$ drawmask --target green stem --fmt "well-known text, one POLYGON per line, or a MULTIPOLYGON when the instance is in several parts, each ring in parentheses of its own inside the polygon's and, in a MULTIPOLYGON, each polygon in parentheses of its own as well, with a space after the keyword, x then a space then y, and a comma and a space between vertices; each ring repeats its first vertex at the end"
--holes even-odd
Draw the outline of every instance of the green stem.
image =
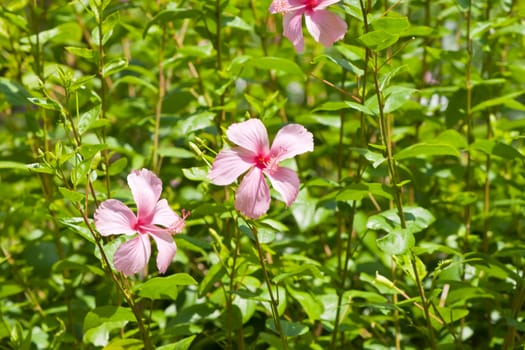
MULTIPOLYGON (((217 74, 220 78, 220 73, 223 69, 222 44, 222 12, 220 4, 221 0, 216 0, 215 5, 215 11, 216 33, 215 43, 217 54, 217 64, 216 68, 217 70, 217 74)), ((226 90, 219 96, 219 102, 220 112, 218 116, 217 125, 218 135, 220 136, 222 133, 221 126, 224 122, 226 117, 226 112, 224 108, 225 100, 225 96, 226 90)), ((220 146, 222 142, 221 138, 219 136, 218 141, 218 145, 220 146)))
MULTIPOLYGON (((402 194, 402 189, 399 185, 397 170, 393 153, 393 148, 390 129, 390 124, 384 112, 384 102, 378 79, 378 54, 374 53, 374 63, 373 80, 378 103, 379 115, 379 126, 381 139, 385 148, 385 153, 388 171, 391 183, 394 190, 394 201, 402 229, 406 229, 406 220, 403 209, 402 194)), ((433 328, 431 322, 429 311, 429 307, 420 278, 418 274, 416 262, 416 257, 411 250, 410 255, 411 263, 422 304, 432 349, 436 349, 436 345, 433 328)))
MULTIPOLYGON (((99 32, 97 45, 99 58, 97 75, 100 81, 101 116, 101 119, 106 119, 107 103, 107 95, 106 97, 107 90, 106 81, 103 73, 104 65, 105 65, 104 56, 105 56, 103 38, 104 34, 103 29, 103 15, 104 9, 101 1, 99 4, 98 13, 100 14, 97 24, 98 32, 99 32)), ((110 164, 109 157, 109 153, 106 149, 102 152, 105 169, 105 176, 106 194, 109 199, 111 194, 110 187, 110 183, 109 168, 110 164)), ((104 128, 101 133, 102 141, 105 144, 106 136, 106 129, 104 128)))
MULTIPOLYGON (((492 162, 492 158, 490 154, 487 154, 485 164, 486 172, 485 170, 484 193, 483 220, 482 243, 482 250, 487 253, 489 246, 489 241, 488 237, 489 225, 490 199, 490 186, 491 184, 490 177, 492 162)), ((492 77, 492 54, 484 52, 484 56, 482 70, 482 74, 485 73, 489 78, 492 77)), ((491 116, 493 112, 493 108, 489 108, 485 113, 486 133, 488 141, 493 137, 493 132, 491 122, 491 116)), ((486 22, 490 21, 490 15, 492 7, 491 8, 492 2, 488 0, 486 4, 485 18, 486 22)), ((490 40, 487 33, 487 40, 490 40)))
POLYGON ((280 337, 283 345, 283 349, 288 350, 288 344, 286 336, 283 334, 278 309, 278 304, 272 290, 272 284, 269 277, 266 267, 264 256, 260 242, 258 237, 258 233, 256 228, 252 226, 251 228, 252 230, 258 255, 262 270, 264 279, 269 292, 271 308, 276 330, 280 337))
MULTIPOLYGON (((237 224, 234 237, 235 241, 235 246, 233 252, 231 271, 229 275, 229 288, 228 292, 226 296, 228 313, 227 336, 227 349, 233 349, 233 303, 234 295, 233 291, 238 290, 235 282, 237 266, 238 257, 240 256, 240 232, 237 224)), ((242 350, 245 348, 243 333, 241 327, 238 332, 237 337, 237 349, 242 350)), ((228 268, 227 264, 223 264, 227 267, 228 268)))
POLYGON ((132 294, 124 285, 123 281, 121 281, 116 273, 111 268, 108 258, 105 253, 100 236, 98 236, 90 223, 87 214, 80 205, 77 205, 77 209, 82 217, 85 224, 90 232, 99 251, 103 262, 103 267, 111 277, 115 284, 122 294, 130 307, 136 319, 142 339, 144 348, 146 350, 152 350, 153 348, 149 334, 142 318, 142 312, 135 302, 132 294))
MULTIPOLYGON (((467 58, 465 74, 466 102, 466 129, 467 141, 469 146, 473 143, 473 125, 472 102, 472 83, 471 76, 473 51, 471 34, 472 20, 472 0, 469 0, 466 18, 466 27, 467 45, 466 43, 467 58)), ((465 208, 464 216, 465 224, 465 228, 464 249, 466 252, 469 248, 469 238, 471 230, 472 212, 472 205, 468 204, 465 208)), ((469 147, 467 153, 467 162, 465 174, 465 191, 469 192, 472 188, 471 177, 472 179, 472 155, 469 147)))
POLYGON ((162 28, 161 42, 159 56, 159 92, 156 105, 155 112, 155 124, 153 144, 152 157, 152 166, 154 171, 158 173, 160 169, 158 152, 159 142, 160 122, 162 109, 162 105, 165 94, 166 85, 164 71, 164 61, 166 38, 166 28, 164 25, 162 28))

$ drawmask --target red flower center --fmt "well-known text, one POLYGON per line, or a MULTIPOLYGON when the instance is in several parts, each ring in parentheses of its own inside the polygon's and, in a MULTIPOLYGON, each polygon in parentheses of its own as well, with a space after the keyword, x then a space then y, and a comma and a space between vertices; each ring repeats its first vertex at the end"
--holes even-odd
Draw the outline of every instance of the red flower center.
POLYGON ((319 1, 317 0, 306 0, 305 3, 306 9, 311 11, 312 10, 318 5, 319 1))
POLYGON ((271 157, 263 154, 261 155, 257 155, 254 160, 255 164, 255 166, 261 169, 266 169, 271 159, 271 157))

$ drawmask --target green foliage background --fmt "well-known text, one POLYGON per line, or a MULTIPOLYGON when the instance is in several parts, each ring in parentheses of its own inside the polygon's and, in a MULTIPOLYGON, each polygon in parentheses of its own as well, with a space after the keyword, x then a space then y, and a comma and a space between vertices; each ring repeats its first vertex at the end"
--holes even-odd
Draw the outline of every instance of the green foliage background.
POLYGON ((270 1, 240 0, 192 1, 4 0, 0 8, 0 206, 0 347, 4 349, 139 349, 150 346, 162 349, 261 349, 272 348, 313 349, 452 349, 521 348, 525 343, 524 147, 525 111, 525 4, 522 0, 476 1, 469 0, 343 1, 329 8, 345 18, 349 27, 345 39, 325 49, 305 32, 305 53, 297 54, 282 33, 282 16, 269 14, 270 1), (210 184, 206 175, 217 152, 229 145, 224 133, 230 123, 259 117, 273 136, 284 123, 300 123, 315 135, 315 150, 286 164, 297 169, 302 183, 298 199, 289 209, 274 196, 269 213, 256 222, 240 217, 233 205, 235 186, 222 188, 210 184), (152 262, 148 274, 127 279, 111 271, 111 257, 123 238, 103 239, 94 231, 92 216, 98 204, 110 196, 133 204, 125 179, 130 170, 146 167, 156 172, 164 182, 163 196, 179 214, 183 208, 191 211, 185 231, 175 237, 179 250, 166 275, 159 277, 152 262), (281 325, 275 325, 264 268, 268 273, 281 325))

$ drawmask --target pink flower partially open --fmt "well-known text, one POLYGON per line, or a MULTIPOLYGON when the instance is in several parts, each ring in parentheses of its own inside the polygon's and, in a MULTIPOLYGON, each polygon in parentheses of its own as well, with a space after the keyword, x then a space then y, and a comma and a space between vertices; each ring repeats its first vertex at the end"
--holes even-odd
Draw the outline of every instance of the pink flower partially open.
POLYGON ((114 254, 114 264, 116 269, 127 275, 132 275, 143 270, 148 262, 151 254, 150 236, 155 240, 158 249, 158 253, 156 261, 159 272, 164 274, 176 253, 176 246, 171 235, 179 232, 183 229, 187 215, 184 211, 183 218, 179 217, 169 206, 165 199, 159 200, 162 189, 162 182, 154 173, 146 169, 132 171, 128 176, 127 180, 137 207, 137 215, 121 201, 113 199, 106 200, 98 207, 94 215, 95 226, 102 236, 119 234, 132 235, 138 234, 138 236, 122 244, 114 254))
POLYGON ((302 32, 302 16, 304 15, 307 29, 314 39, 322 44, 326 47, 330 47, 334 42, 343 38, 347 30, 347 25, 345 21, 335 14, 325 9, 327 7, 340 1, 341 0, 273 0, 269 9, 272 14, 279 13, 283 13, 283 19, 284 35, 291 41, 298 52, 304 51, 304 40, 302 32))
POLYGON ((284 201, 288 206, 296 199, 299 188, 299 180, 296 173, 291 169, 279 166, 280 161, 290 158, 308 151, 313 151, 313 135, 302 126, 297 124, 290 124, 280 128, 270 148, 266 128, 259 119, 250 119, 244 122, 233 124, 228 128, 227 133, 228 139, 239 147, 222 150, 216 157, 209 175, 212 183, 218 185, 229 185, 245 172, 249 171, 242 180, 236 193, 235 208, 248 217, 255 219, 266 213, 270 204, 270 191, 264 175, 268 177, 272 185, 281 195, 284 201))

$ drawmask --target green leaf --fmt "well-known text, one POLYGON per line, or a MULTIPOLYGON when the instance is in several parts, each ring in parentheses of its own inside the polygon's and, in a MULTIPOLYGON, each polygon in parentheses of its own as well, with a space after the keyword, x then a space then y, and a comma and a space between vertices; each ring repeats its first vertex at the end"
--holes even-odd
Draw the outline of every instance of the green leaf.
POLYGON ((173 22, 174 21, 188 18, 195 19, 200 17, 201 13, 200 11, 193 9, 170 9, 161 11, 151 20, 147 23, 142 34, 143 38, 145 38, 149 31, 152 26, 155 25, 162 26, 169 22, 173 22))
POLYGON ((469 7, 469 0, 456 0, 456 1, 464 11, 465 10, 469 7))
POLYGON ((102 73, 103 77, 107 77, 118 72, 123 70, 124 69, 128 66, 128 62, 126 58, 124 57, 118 57, 120 58, 115 58, 104 64, 104 66, 102 69, 102 73))
POLYGON ((296 75, 306 79, 306 77, 302 69, 293 61, 289 59, 278 57, 248 57, 245 63, 246 67, 253 67, 269 71, 274 71, 287 74, 296 75))
POLYGON ((225 21, 225 26, 245 31, 252 32, 253 32, 253 25, 248 24, 248 23, 241 18, 236 16, 225 21))
POLYGON ((142 341, 138 339, 120 339, 116 338, 118 339, 113 339, 105 346, 104 346, 103 350, 141 350, 144 348, 143 341, 142 341))
POLYGON ((409 22, 407 17, 380 17, 376 19, 371 23, 374 30, 378 30, 391 33, 395 33, 399 34, 405 30, 409 27, 409 22))
POLYGON ((82 217, 74 217, 70 218, 63 218, 59 219, 59 222, 69 228, 74 232, 78 234, 85 239, 90 242, 94 244, 95 244, 95 240, 91 232, 85 225, 84 221, 82 217))
POLYGON ((29 169, 28 168, 27 164, 23 163, 16 162, 12 161, 0 161, 0 169, 20 170, 24 170, 26 171, 29 169))
POLYGON ((375 31, 369 32, 360 36, 359 39, 364 45, 371 49, 376 51, 380 51, 389 47, 396 43, 400 37, 398 35, 392 34, 382 30, 377 30, 375 31))
POLYGON ((91 49, 79 47, 70 46, 66 46, 65 49, 76 56, 82 57, 87 59, 90 60, 94 58, 94 51, 91 49))
POLYGON ((96 106, 85 112, 80 115, 80 119, 77 127, 80 134, 83 135, 86 131, 90 130, 97 120, 100 115, 101 107, 101 105, 96 105, 96 106))
POLYGON ((345 109, 351 109, 356 110, 363 113, 367 115, 373 115, 373 112, 363 105, 352 101, 329 101, 331 102, 326 102, 320 105, 313 110, 313 112, 320 111, 320 110, 331 111, 345 109))
POLYGON ((80 202, 84 200, 85 196, 85 194, 75 191, 70 190, 64 187, 59 187, 59 190, 63 197, 73 202, 80 202))
POLYGON ((488 108, 500 105, 504 105, 509 107, 514 106, 518 109, 522 109, 523 105, 520 104, 515 101, 516 98, 524 94, 525 90, 515 92, 502 96, 486 100, 478 104, 472 108, 472 113, 478 112, 488 108))
MULTIPOLYGON (((286 321, 281 319, 280 321, 281 329, 282 333, 287 337, 294 337, 308 333, 308 327, 299 323, 295 322, 286 321)), ((275 325, 275 321, 272 319, 268 319, 266 323, 267 327, 277 333, 275 325)))
POLYGON ((409 146, 403 149, 393 156, 398 160, 413 158, 428 158, 434 156, 451 156, 460 157, 459 151, 454 147, 448 144, 428 143, 418 143, 409 146))
POLYGON ((233 301, 233 305, 237 306, 237 307, 241 314, 242 318, 242 323, 244 324, 250 320, 255 313, 257 304, 257 301, 251 299, 243 298, 238 295, 236 295, 233 301))
POLYGON ((24 288, 23 288, 17 284, 11 283, 7 283, 3 282, 0 286, 0 298, 3 299, 8 297, 14 295, 18 294, 24 291, 24 288))
POLYGON ((224 276, 226 272, 222 264, 213 264, 207 272, 204 278, 201 282, 199 286, 199 293, 202 295, 214 289, 215 289, 214 284, 220 280, 224 276))
POLYGON ((41 31, 38 32, 38 41, 37 38, 37 34, 34 34, 28 37, 23 38, 19 41, 22 43, 36 45, 37 41, 41 45, 57 45, 68 44, 72 42, 78 42, 82 34, 81 26, 75 21, 71 21, 66 23, 60 24, 55 26, 50 29, 41 31))
POLYGON ((83 159, 90 159, 94 157, 97 153, 105 149, 107 149, 107 145, 103 144, 82 144, 79 149, 79 153, 82 155, 83 159))
POLYGON ((124 327, 128 322, 136 320, 130 308, 118 307, 109 305, 100 307, 88 312, 84 319, 83 329, 84 335, 84 341, 90 342, 96 346, 104 346, 108 343, 110 331, 124 327))
POLYGON ((208 167, 191 167, 193 168, 182 169, 182 171, 185 177, 190 180, 195 181, 202 181, 207 182, 209 181, 208 177, 209 169, 208 167))
POLYGON ((335 198, 339 201, 348 201, 361 200, 365 198, 368 198, 370 194, 379 196, 387 199, 392 200, 393 198, 392 190, 387 186, 383 184, 377 183, 361 183, 357 184, 353 184, 345 186, 345 189, 339 193, 335 198))
POLYGON ((191 345, 196 337, 196 335, 192 335, 192 336, 185 338, 174 343, 161 346, 156 348, 158 350, 189 350, 191 346, 191 345))
POLYGON ((267 244, 272 242, 275 240, 276 232, 273 230, 268 228, 260 227, 262 228, 258 228, 257 233, 259 241, 262 244, 267 244))
POLYGON ((417 276, 420 282, 426 277, 427 273, 426 267, 419 257, 412 254, 402 254, 404 255, 395 256, 393 257, 396 262, 398 266, 400 266, 403 270, 413 281, 417 281, 416 275, 415 275, 412 263, 412 259, 415 259, 415 264, 417 271, 417 276))
POLYGON ((154 300, 163 299, 174 300, 177 298, 178 292, 177 286, 194 285, 198 283, 189 274, 183 273, 179 273, 165 277, 155 277, 137 286, 136 288, 139 295, 144 298, 148 298, 154 300))
POLYGON ((102 40, 100 40, 100 36, 99 26, 95 27, 92 32, 92 41, 95 45, 99 45, 100 41, 102 45, 105 45, 112 36, 115 28, 120 22, 120 12, 116 11, 103 19, 102 24, 102 40))
POLYGON ((53 272, 58 273, 65 271, 70 271, 72 270, 85 272, 89 272, 99 276, 104 276, 105 272, 98 267, 92 265, 80 263, 74 261, 68 260, 60 260, 53 265, 53 272))
POLYGON ((427 144, 447 144, 457 149, 464 149, 468 147, 468 144, 464 135, 460 134, 457 130, 449 129, 444 131, 434 138, 434 139, 426 141, 427 144))
POLYGON ((61 110, 61 106, 55 101, 50 99, 45 98, 29 97, 28 100, 32 103, 44 109, 49 110, 59 111, 61 110))
POLYGON ((406 227, 404 230, 401 226, 401 221, 396 209, 391 209, 369 217, 367 224, 368 229, 377 231, 382 230, 388 233, 394 230, 399 230, 397 231, 405 230, 410 233, 417 233, 427 228, 435 221, 435 217, 426 209, 419 207, 406 207, 403 208, 405 219, 406 227))
POLYGON ((33 172, 39 173, 54 174, 55 172, 55 170, 49 166, 45 164, 37 163, 26 164, 27 169, 28 169, 33 172))
POLYGON ((399 109, 405 105, 411 99, 411 95, 418 90, 412 88, 401 86, 391 86, 384 90, 384 94, 386 97, 383 109, 385 113, 390 113, 395 111, 399 109))
POLYGON ((312 61, 313 65, 319 62, 324 60, 328 60, 336 64, 346 70, 354 74, 359 77, 363 75, 364 71, 355 65, 349 60, 345 58, 340 57, 336 57, 332 55, 322 55, 315 57, 312 61))
POLYGON ((118 159, 112 163, 111 164, 108 170, 108 174, 111 176, 114 176, 122 173, 126 167, 128 163, 128 162, 127 158, 123 157, 118 159))
POLYGON ((124 75, 124 76, 117 79, 114 83, 113 88, 114 88, 121 84, 128 84, 134 86, 141 86, 149 90, 150 92, 154 94, 158 94, 158 88, 147 80, 146 79, 131 75, 124 75))
MULTIPOLYGON (((469 312, 469 310, 468 309, 447 307, 436 306, 437 309, 439 313, 446 323, 450 324, 451 323, 463 319, 468 316, 469 312)), ((435 320, 431 318, 434 324, 435 320)))
POLYGON ((30 96, 29 92, 21 85, 16 82, 0 76, 0 93, 4 95, 8 103, 12 106, 25 106, 29 104, 28 99, 30 96))
POLYGON ((183 119, 178 123, 178 127, 182 135, 186 135, 189 133, 197 131, 204 129, 213 125, 213 120, 216 114, 206 111, 205 112, 201 112, 190 116, 183 119))
POLYGON ((280 273, 271 280, 278 285, 282 281, 286 281, 292 277, 304 277, 313 276, 317 278, 321 278, 322 274, 319 269, 315 264, 306 264, 298 265, 294 264, 291 266, 287 266, 284 273, 280 273))
POLYGON ((289 286, 287 286, 287 290, 292 298, 296 300, 301 306, 304 311, 308 316, 311 321, 319 320, 321 315, 323 312, 323 305, 315 297, 312 293, 292 288, 289 286))
POLYGON ((406 253, 409 249, 413 247, 415 243, 415 239, 412 233, 405 229, 395 228, 397 229, 391 229, 389 233, 383 237, 377 239, 377 244, 379 248, 387 254, 396 255, 402 254, 406 253))
POLYGON ((343 101, 330 101, 322 104, 313 109, 313 112, 320 111, 318 110, 332 111, 336 110, 347 109, 348 107, 347 103, 343 101))
POLYGON ((510 160, 519 159, 523 159, 524 157, 517 149, 509 145, 493 140, 481 139, 477 139, 471 146, 472 149, 483 152, 488 155, 495 156, 510 160))
POLYGON ((161 157, 176 158, 182 159, 185 158, 185 159, 194 158, 194 153, 191 152, 184 148, 178 147, 161 146, 158 150, 157 152, 161 157))

